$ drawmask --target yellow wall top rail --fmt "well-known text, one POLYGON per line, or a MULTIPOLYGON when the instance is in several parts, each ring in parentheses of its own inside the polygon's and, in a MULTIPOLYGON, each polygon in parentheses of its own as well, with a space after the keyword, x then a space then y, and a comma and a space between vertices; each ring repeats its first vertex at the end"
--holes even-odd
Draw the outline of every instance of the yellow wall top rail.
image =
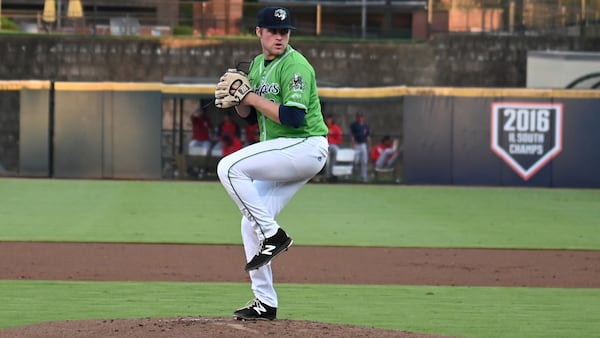
MULTIPOLYGON (((319 87, 319 95, 324 99, 353 100, 372 100, 400 98, 406 96, 447 96, 470 97, 518 97, 555 98, 600 98, 600 90, 586 89, 541 89, 519 88, 474 88, 452 87, 422 87, 389 86, 385 87, 319 87)), ((214 94, 215 84, 166 84, 157 82, 68 82, 56 81, 54 90, 65 91, 158 91, 164 94, 177 95, 193 95, 210 96, 214 94)), ((51 86, 51 82, 47 80, 2 80, 0 84, 0 91, 18 91, 23 89, 38 90, 48 90, 51 86)))

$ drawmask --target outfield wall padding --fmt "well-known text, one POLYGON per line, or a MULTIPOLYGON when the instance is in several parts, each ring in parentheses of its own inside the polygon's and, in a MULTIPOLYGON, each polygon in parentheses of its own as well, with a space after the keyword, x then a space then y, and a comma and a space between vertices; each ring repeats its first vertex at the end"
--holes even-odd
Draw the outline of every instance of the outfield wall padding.
POLYGON ((564 141, 562 153, 556 158, 553 164, 554 168, 553 177, 554 186, 571 187, 600 187, 600 99, 564 99, 563 102, 565 111, 564 128, 563 134, 564 141))
MULTIPOLYGON (((600 124, 600 99, 595 97, 587 98, 570 98, 546 92, 537 97, 483 95, 476 97, 445 95, 410 95, 404 97, 404 182, 408 184, 440 184, 551 187, 600 187, 600 133, 597 128, 600 124), (531 177, 523 178, 507 161, 496 154, 491 148, 492 128, 492 104, 508 102, 526 106, 540 104, 562 104, 562 142, 560 152, 534 173, 531 177)), ((555 134, 551 132, 547 137, 555 134)))
POLYGON ((69 178, 109 178, 160 179, 162 164, 161 152, 162 100, 161 91, 144 88, 138 91, 125 88, 113 88, 108 85, 97 85, 71 84, 61 86, 58 82, 54 94, 54 122, 50 123, 49 100, 50 90, 21 90, 20 134, 21 138, 19 175, 23 176, 69 178), (53 140, 48 139, 53 124, 53 140))
POLYGON ((452 184, 452 174, 451 170, 452 162, 452 99, 443 97, 435 100, 421 100, 410 97, 405 97, 404 104, 404 138, 404 152, 403 156, 405 181, 412 183, 445 184, 452 184), (409 163, 418 163, 418 166, 406 165, 409 163))
POLYGON ((19 175, 30 177, 49 177, 49 149, 48 145, 49 137, 48 133, 49 129, 49 89, 21 89, 19 98, 20 102, 19 127, 19 175))
MULTIPOLYGON (((442 184, 553 187, 600 187, 600 92, 596 90, 557 90, 411 87, 398 86, 378 88, 324 88, 319 91, 323 102, 344 101, 387 102, 393 98, 401 102, 403 165, 403 182, 409 184, 442 184), (508 132, 511 109, 524 115, 532 130, 517 124, 524 132, 508 132), (545 152, 538 158, 520 153, 506 155, 515 146, 540 146, 545 152), (541 136, 541 143, 513 143, 510 138, 522 135, 541 136), (512 109, 510 105, 529 107, 512 109)), ((20 142, 20 176, 50 176, 49 158, 54 159, 52 176, 70 178, 128 178, 161 179, 162 156, 161 149, 162 105, 165 99, 198 99, 213 96, 214 85, 172 85, 156 83, 56 83, 53 101, 48 82, 21 83, 20 142), (54 128, 53 157, 49 150, 49 101, 54 102, 54 128)))

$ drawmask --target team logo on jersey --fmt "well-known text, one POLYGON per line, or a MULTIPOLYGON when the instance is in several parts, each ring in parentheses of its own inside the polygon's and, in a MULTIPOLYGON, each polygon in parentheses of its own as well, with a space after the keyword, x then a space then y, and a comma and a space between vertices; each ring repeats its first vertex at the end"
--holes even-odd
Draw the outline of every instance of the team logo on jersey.
POLYGON ((562 119, 563 105, 559 103, 542 103, 496 102, 492 104, 491 121, 491 149, 525 181, 533 176, 562 151, 562 119))
POLYGON ((284 21, 286 19, 287 15, 286 11, 283 9, 278 9, 274 12, 274 16, 282 21, 284 21))
POLYGON ((303 91, 305 87, 305 84, 302 78, 299 74, 295 74, 290 84, 290 90, 293 91, 303 91))

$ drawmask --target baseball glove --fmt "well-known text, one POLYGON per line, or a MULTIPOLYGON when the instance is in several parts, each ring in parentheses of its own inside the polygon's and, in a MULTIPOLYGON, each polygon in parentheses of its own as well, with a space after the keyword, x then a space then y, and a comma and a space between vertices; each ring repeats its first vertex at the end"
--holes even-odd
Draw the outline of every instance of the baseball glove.
POLYGON ((215 89, 215 106, 218 108, 231 108, 239 105, 246 95, 252 91, 247 75, 243 71, 235 69, 228 69, 226 73, 221 78, 215 89))

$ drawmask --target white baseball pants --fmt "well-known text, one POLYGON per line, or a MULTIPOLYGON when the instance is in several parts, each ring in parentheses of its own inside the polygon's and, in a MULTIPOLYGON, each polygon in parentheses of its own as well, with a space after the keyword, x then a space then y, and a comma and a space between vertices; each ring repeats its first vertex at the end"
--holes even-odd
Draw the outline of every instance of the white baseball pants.
MULTIPOLYGON (((241 227, 242 239, 247 262, 251 260, 257 252, 261 241, 274 235, 279 228, 276 218, 284 207, 299 190, 305 184, 322 169, 327 160, 328 146, 326 138, 320 135, 306 138, 279 138, 252 144, 221 159, 217 168, 219 179, 242 213, 241 227)), ((254 295, 262 302, 273 307, 278 307, 277 297, 273 284, 271 263, 249 272, 254 295)))

